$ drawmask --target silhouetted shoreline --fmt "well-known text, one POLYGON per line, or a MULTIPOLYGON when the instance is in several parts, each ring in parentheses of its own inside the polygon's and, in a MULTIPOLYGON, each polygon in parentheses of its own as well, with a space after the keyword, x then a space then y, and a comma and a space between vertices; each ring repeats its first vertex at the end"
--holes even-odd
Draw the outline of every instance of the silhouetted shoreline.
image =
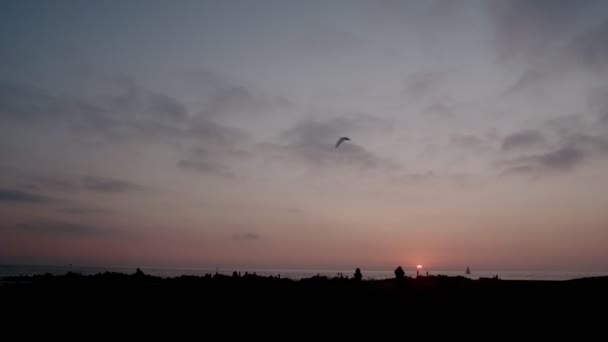
POLYGON ((489 278, 470 279, 462 276, 433 275, 416 277, 408 277, 401 274, 396 278, 379 280, 362 280, 360 274, 334 277, 318 276, 296 280, 274 276, 262 276, 255 274, 233 272, 233 275, 209 274, 202 276, 193 276, 163 277, 148 275, 138 269, 134 274, 111 272, 88 275, 70 272, 63 275, 44 274, 31 276, 11 276, 2 278, 0 284, 0 294, 13 296, 26 295, 42 295, 50 293, 89 294, 117 296, 146 293, 152 293, 157 296, 170 295, 182 296, 187 295, 194 299, 209 294, 224 296, 223 300, 229 301, 235 299, 257 300, 253 294, 264 295, 266 300, 272 300, 284 295, 293 299, 305 297, 333 300, 347 299, 352 300, 382 299, 388 297, 398 300, 405 299, 415 302, 434 301, 439 297, 445 300, 475 300, 485 296, 521 300, 532 297, 536 300, 558 295, 565 299, 569 296, 578 297, 598 293, 604 297, 608 286, 608 276, 584 278, 569 280, 502 280, 497 277, 489 278))
POLYGON ((242 285, 292 286, 307 287, 311 284, 327 286, 335 286, 371 288, 385 289, 392 288, 415 289, 426 289, 449 288, 456 285, 468 287, 523 286, 556 286, 565 288, 574 284, 608 284, 608 276, 602 276, 586 277, 568 280, 504 280, 498 277, 482 277, 475 279, 462 276, 435 275, 405 276, 402 272, 398 278, 380 279, 363 279, 358 268, 355 276, 339 274, 333 277, 320 275, 299 279, 294 279, 283 277, 279 274, 275 275, 258 275, 254 273, 242 272, 235 272, 231 275, 219 273, 208 273, 202 276, 186 275, 171 277, 164 277, 146 274, 138 268, 135 273, 106 272, 89 275, 76 272, 68 272, 63 275, 58 275, 49 273, 33 275, 25 275, 0 277, 0 289, 29 288, 34 289, 49 286, 81 286, 143 284, 152 284, 169 287, 173 286, 197 284, 202 285, 219 284, 242 285), (399 278, 403 279, 399 285, 399 278))
POLYGON ((603 308, 608 302, 608 276, 559 281, 533 280, 503 280, 496 278, 469 279, 462 276, 451 277, 439 275, 414 278, 405 276, 381 280, 363 280, 353 272, 350 276, 334 277, 317 276, 296 280, 275 276, 263 276, 236 272, 232 275, 210 274, 203 276, 183 276, 167 278, 149 275, 140 271, 130 274, 109 272, 92 275, 69 273, 62 275, 45 274, 32 276, 5 277, 0 284, 0 299, 5 313, 9 311, 12 317, 29 317, 34 314, 38 320, 57 319, 62 320, 98 316, 103 319, 116 316, 123 320, 139 319, 198 320, 205 316, 206 322, 241 322, 250 323, 269 319, 294 322, 295 317, 302 321, 331 322, 336 319, 354 320, 368 324, 371 320, 382 324, 385 319, 428 319, 434 322, 477 319, 492 320, 498 315, 533 321, 541 314, 545 318, 563 318, 569 316, 592 315, 591 307, 603 308))

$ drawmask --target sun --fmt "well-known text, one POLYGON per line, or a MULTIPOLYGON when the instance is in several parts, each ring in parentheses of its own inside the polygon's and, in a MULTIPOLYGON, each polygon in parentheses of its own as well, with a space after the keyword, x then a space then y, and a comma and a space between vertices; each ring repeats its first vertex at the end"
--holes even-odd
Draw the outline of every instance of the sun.
POLYGON ((422 268, 422 265, 417 265, 417 268, 420 269, 422 268))

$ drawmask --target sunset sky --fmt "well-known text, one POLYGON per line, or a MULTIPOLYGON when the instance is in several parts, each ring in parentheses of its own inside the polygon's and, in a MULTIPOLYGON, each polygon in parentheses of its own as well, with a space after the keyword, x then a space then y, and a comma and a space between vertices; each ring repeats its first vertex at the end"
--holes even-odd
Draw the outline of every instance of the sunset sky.
POLYGON ((418 263, 435 269, 568 270, 608 271, 608 1, 446 1, 338 0, 320 1, 18 1, 1 1, 0 12, 0 263, 317 268, 414 268, 418 263), (351 137, 338 148, 333 147, 340 136, 351 137))

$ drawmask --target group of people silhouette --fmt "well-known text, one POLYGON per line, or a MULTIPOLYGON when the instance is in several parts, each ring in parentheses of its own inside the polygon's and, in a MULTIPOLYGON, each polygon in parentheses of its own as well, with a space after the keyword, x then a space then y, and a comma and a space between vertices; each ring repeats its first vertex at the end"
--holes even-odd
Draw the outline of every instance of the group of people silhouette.
MULTIPOLYGON (((401 266, 398 266, 396 270, 395 268, 394 274, 395 272, 395 278, 399 280, 403 279, 405 276, 405 272, 401 266)), ((362 279, 362 274, 359 268, 356 268, 354 276, 354 279, 357 281, 361 281, 362 279)))

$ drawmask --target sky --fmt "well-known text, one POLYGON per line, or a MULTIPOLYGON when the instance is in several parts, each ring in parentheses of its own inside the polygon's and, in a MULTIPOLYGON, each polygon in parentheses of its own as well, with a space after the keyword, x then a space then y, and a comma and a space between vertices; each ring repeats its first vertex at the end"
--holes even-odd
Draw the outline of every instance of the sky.
POLYGON ((459 0, 455 1, 332 0, 328 1, 51 1, 3 1, 0 17, 0 263, 179 266, 184 267, 378 268, 413 267, 418 264, 431 268, 573 271, 608 271, 608 1, 459 0), (352 139, 335 148, 336 140, 344 135, 352 139))

